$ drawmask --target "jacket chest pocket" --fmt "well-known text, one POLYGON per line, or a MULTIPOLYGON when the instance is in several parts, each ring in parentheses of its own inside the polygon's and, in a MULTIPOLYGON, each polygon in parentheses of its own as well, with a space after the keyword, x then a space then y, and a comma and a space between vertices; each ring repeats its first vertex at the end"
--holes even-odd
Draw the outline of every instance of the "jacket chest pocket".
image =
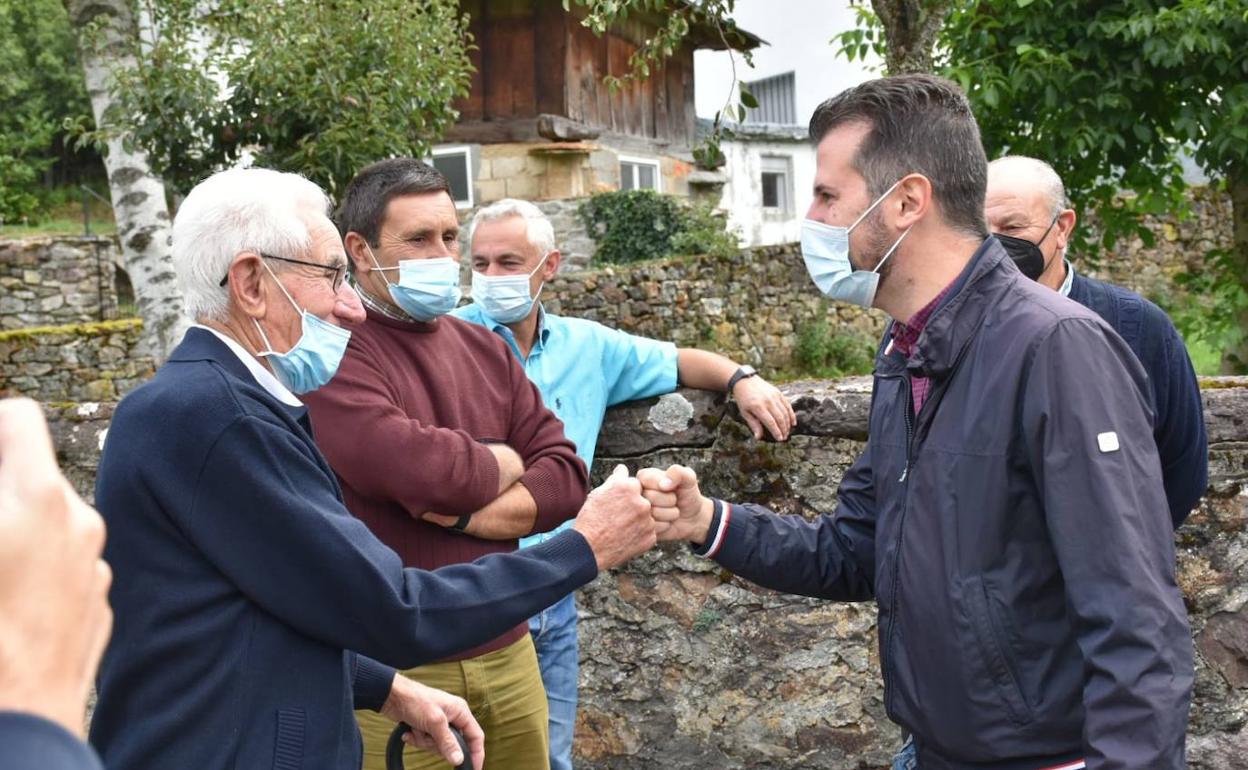
POLYGON ((294 708, 290 709, 278 709, 276 717, 277 719, 273 768, 277 770, 302 770, 306 728, 306 713, 304 709, 294 708))

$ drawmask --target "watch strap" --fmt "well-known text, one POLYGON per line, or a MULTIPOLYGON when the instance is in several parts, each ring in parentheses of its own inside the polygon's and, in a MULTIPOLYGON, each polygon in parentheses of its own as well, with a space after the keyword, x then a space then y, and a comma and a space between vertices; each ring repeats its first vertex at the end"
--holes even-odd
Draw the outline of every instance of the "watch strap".
POLYGON ((753 370, 748 370, 744 367, 740 367, 732 376, 728 382, 726 389, 727 395, 732 396, 735 386, 742 380, 757 375, 757 372, 753 370))

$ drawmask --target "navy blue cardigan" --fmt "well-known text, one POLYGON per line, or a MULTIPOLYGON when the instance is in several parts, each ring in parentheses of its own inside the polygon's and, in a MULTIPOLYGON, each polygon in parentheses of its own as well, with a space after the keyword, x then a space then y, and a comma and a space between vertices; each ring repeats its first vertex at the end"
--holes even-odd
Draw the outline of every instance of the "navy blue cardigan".
POLYGON ((1173 524, 1177 528, 1200 500, 1207 488, 1207 437, 1199 386, 1182 338, 1170 320, 1160 308, 1134 292, 1075 273, 1068 298, 1096 312, 1121 336, 1142 364, 1149 378, 1155 411, 1154 436, 1162 466, 1164 487, 1173 524))
POLYGON ((57 724, 32 714, 0 710, 0 767, 4 770, 102 770, 102 766, 95 754, 87 745, 57 724))
POLYGON ((257 384, 239 358, 210 332, 193 328, 154 378, 124 399, 112 419, 99 469, 95 501, 109 528, 105 556, 115 574, 110 597, 116 618, 112 639, 101 665, 91 739, 109 770, 159 769, 360 768, 362 751, 352 707, 379 709, 389 692, 394 669, 424 664, 493 638, 596 577, 596 561, 584 537, 572 530, 542 546, 431 571, 404 569, 399 558, 345 509, 334 474, 314 444, 304 409, 283 405, 257 384))

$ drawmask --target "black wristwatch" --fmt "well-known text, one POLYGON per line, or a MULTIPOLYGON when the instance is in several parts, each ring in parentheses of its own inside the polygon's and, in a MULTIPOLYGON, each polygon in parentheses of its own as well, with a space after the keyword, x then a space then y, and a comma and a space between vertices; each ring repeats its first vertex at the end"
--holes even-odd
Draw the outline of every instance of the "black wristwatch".
POLYGON ((757 371, 750 365, 743 365, 735 372, 727 383, 726 392, 731 398, 735 387, 740 381, 757 375, 757 371))
POLYGON ((464 532, 471 519, 471 514, 462 514, 454 524, 449 527, 450 530, 461 533, 464 532))

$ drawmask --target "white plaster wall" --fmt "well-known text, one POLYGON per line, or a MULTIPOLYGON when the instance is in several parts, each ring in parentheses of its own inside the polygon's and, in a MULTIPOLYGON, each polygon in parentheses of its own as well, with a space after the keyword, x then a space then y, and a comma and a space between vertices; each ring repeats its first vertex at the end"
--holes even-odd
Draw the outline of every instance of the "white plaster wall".
POLYGON ((720 205, 728 213, 729 225, 740 229, 743 245, 750 246, 769 245, 799 241, 800 225, 810 202, 815 166, 814 149, 808 141, 730 140, 721 145, 727 160, 723 170, 728 178, 720 205), (761 176, 763 156, 790 157, 792 170, 790 185, 790 206, 787 212, 765 209, 762 204, 761 176))

